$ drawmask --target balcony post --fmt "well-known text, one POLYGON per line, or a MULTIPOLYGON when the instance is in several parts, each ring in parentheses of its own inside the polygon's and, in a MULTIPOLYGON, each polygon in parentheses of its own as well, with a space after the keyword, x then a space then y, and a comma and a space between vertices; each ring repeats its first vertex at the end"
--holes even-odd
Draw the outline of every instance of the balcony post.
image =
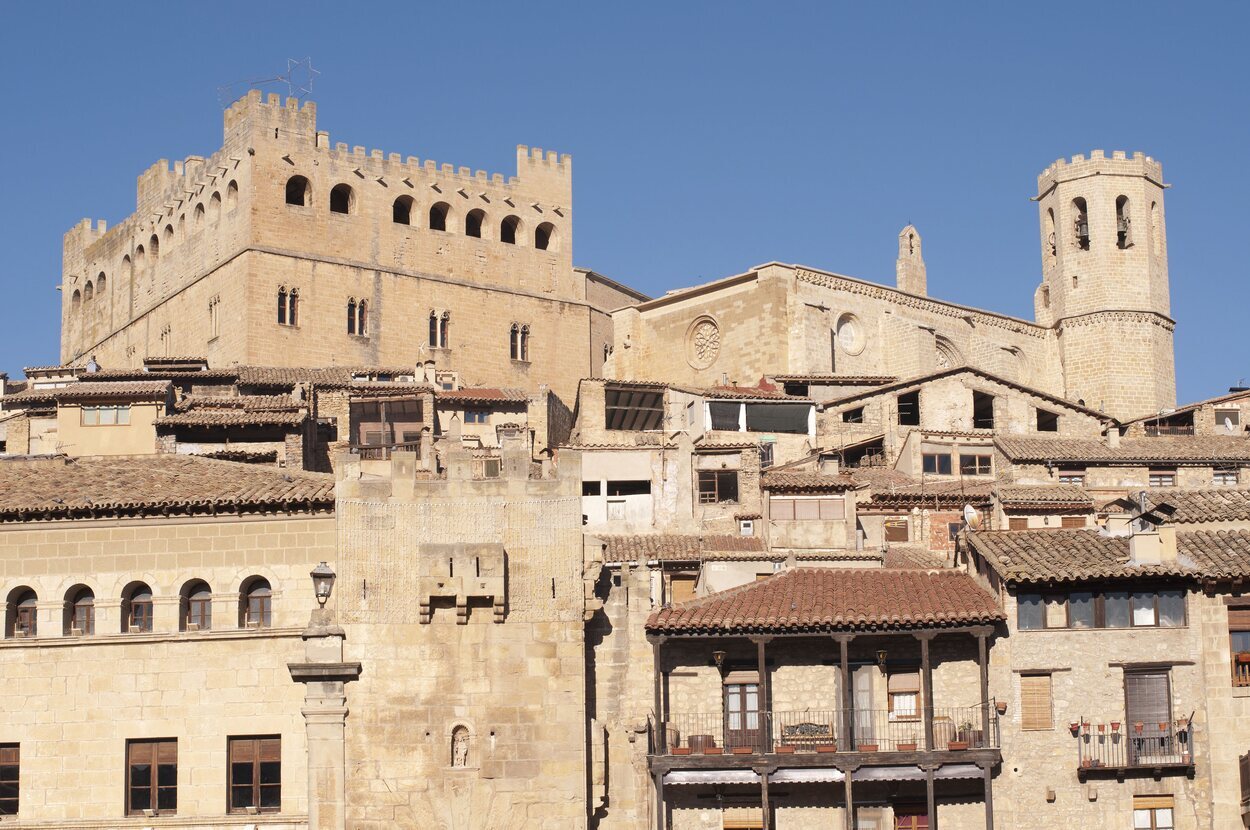
POLYGON ((844 830, 855 830, 852 784, 853 773, 856 767, 847 767, 842 770, 844 774, 844 789, 846 806, 845 811, 844 830))
POLYGON ((770 812, 770 804, 768 786, 768 778, 769 774, 767 769, 759 769, 758 773, 760 777, 761 787, 761 798, 762 830, 771 830, 772 826, 772 822, 770 812))
POLYGON ((771 709, 770 683, 766 668, 765 649, 766 644, 772 638, 766 637, 752 637, 757 647, 757 659, 759 682, 759 717, 760 721, 759 730, 759 748, 761 752, 766 753, 772 751, 771 728, 769 716, 771 709))
POLYGON ((977 634, 980 686, 982 734, 983 747, 991 747, 989 687, 987 651, 987 632, 978 632, 977 634))
POLYGON ((661 636, 652 638, 654 666, 654 710, 656 714, 657 724, 658 745, 656 749, 658 754, 665 755, 669 753, 667 733, 667 720, 663 705, 664 701, 663 690, 663 674, 661 648, 665 638, 661 636))
MULTIPOLYGON (((842 693, 842 735, 840 740, 842 751, 851 751, 854 747, 852 701, 852 688, 849 670, 849 645, 854 635, 838 635, 836 639, 840 647, 840 678, 842 693)), ((849 804, 850 785, 848 776, 847 791, 849 804)))
POLYGON ((994 821, 992 787, 992 764, 985 764, 982 768, 983 772, 984 788, 985 820, 985 830, 994 830, 994 821))
POLYGON ((656 794, 656 825, 657 830, 666 830, 666 811, 663 781, 664 773, 660 771, 654 773, 654 779, 656 794))
MULTIPOLYGON (((929 646, 934 634, 930 632, 916 632, 915 636, 919 640, 921 648, 923 706, 923 713, 926 751, 935 751, 933 690, 932 683, 932 672, 929 646)), ((932 796, 930 792, 930 801, 932 796)))
POLYGON ((938 826, 938 820, 935 793, 934 767, 931 765, 925 767, 926 790, 927 804, 926 808, 928 819, 928 826, 929 830, 937 830, 938 826))

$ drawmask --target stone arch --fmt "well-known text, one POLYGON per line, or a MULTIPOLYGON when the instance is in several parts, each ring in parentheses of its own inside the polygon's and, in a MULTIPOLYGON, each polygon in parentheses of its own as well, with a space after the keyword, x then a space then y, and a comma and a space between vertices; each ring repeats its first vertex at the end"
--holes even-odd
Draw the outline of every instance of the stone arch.
POLYGON ((205 220, 206 212, 203 204, 201 203, 196 205, 194 212, 194 223, 196 228, 202 227, 205 220))
POLYGON ((10 591, 6 599, 4 638, 37 636, 37 618, 38 596, 35 590, 27 585, 19 585, 10 591))
POLYGON ((78 289, 74 289, 71 299, 71 314, 77 314, 81 311, 82 292, 78 289))
POLYGON ((76 631, 84 635, 95 634, 95 603, 96 593, 91 587, 83 583, 77 583, 69 588, 64 594, 63 607, 63 634, 67 636, 76 631))
POLYGON ((330 193, 329 208, 331 212, 345 215, 353 213, 355 208, 355 195, 353 189, 347 184, 341 183, 334 186, 330 193))
POLYGON ((1116 218, 1116 243, 1118 248, 1127 249, 1133 245, 1130 202, 1126 195, 1119 195, 1115 200, 1116 218))
POLYGON ((214 192, 210 198, 209 203, 209 219, 215 223, 219 221, 221 216, 221 210, 222 200, 219 192, 214 192))
POLYGON ((173 242, 174 236, 174 229, 172 224, 167 224, 165 227, 163 232, 164 242, 167 246, 173 242))
POLYGON ((150 237, 148 243, 148 252, 153 262, 154 262, 159 258, 160 252, 160 240, 157 234, 153 233, 150 237))
POLYGON ((1155 256, 1161 256, 1163 245, 1161 218, 1160 208, 1157 202, 1152 202, 1150 208, 1150 216, 1152 247, 1155 256))
POLYGON ((153 590, 147 582, 140 580, 135 580, 126 585, 121 591, 120 622, 120 633, 144 633, 153 631, 153 590))
POLYGON ((267 628, 272 626, 272 601, 273 595, 272 582, 263 575, 256 574, 248 577, 240 584, 239 595, 239 628, 267 628))
POLYGON ((430 206, 428 217, 429 223, 429 230, 446 231, 451 214, 451 208, 448 203, 439 201, 430 206))
POLYGON ((966 365, 966 362, 956 346, 946 337, 939 335, 935 338, 936 356, 936 362, 939 369, 953 368, 966 365))
POLYGON ((1082 250, 1089 250, 1090 244, 1090 225, 1086 200, 1082 197, 1076 197, 1072 200, 1073 228, 1073 245, 1082 250))
POLYGON ((186 581, 179 590, 179 631, 198 630, 210 630, 212 626, 212 592, 209 583, 204 579, 196 577, 186 581))
POLYGON ((481 208, 475 208, 467 213, 465 217, 465 235, 469 237, 479 238, 483 238, 483 229, 486 219, 486 214, 481 208))
POLYGON ((522 224, 521 219, 515 215, 508 215, 501 221, 500 228, 500 241, 506 244, 517 244, 521 236, 522 224))
POLYGON ((311 186, 309 180, 301 175, 294 175, 287 180, 285 187, 285 203, 289 205, 302 206, 309 206, 311 202, 311 186))
POLYGON ((227 211, 232 211, 237 207, 238 199, 238 186, 236 181, 232 180, 228 184, 226 194, 225 204, 227 211))
POLYGON ((534 238, 534 247, 539 250, 544 250, 559 251, 559 239, 554 225, 549 222, 544 222, 536 227, 534 238))
POLYGON ((107 278, 105 272, 100 272, 96 279, 96 292, 102 296, 106 295, 107 283, 107 278))
POLYGON ((84 303, 88 303, 92 301, 95 293, 94 284, 91 280, 88 280, 85 285, 83 291, 83 299, 84 303))
POLYGON ((470 724, 463 721, 456 721, 451 726, 448 732, 449 748, 449 766, 456 768, 475 768, 475 733, 470 724))
POLYGON ((1047 265, 1052 264, 1057 255, 1057 249, 1055 217, 1053 208, 1048 208, 1045 215, 1044 230, 1045 237, 1044 246, 1045 260, 1047 265))
POLYGON ((394 200, 392 210, 392 220, 394 224, 411 225, 412 211, 414 204, 414 200, 411 196, 401 195, 394 200))

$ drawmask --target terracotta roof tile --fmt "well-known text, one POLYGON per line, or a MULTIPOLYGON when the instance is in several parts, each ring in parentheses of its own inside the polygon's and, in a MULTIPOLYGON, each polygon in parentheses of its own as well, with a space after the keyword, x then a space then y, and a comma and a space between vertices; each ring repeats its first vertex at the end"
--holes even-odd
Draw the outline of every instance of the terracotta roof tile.
POLYGON ((0 459, 0 522, 74 518, 199 513, 239 510, 330 510, 333 506, 333 475, 283 471, 275 468, 175 455, 156 455, 139 457, 51 458, 32 459, 24 458, 0 459))
POLYGON ((178 403, 179 411, 202 409, 234 409, 250 411, 272 411, 295 410, 305 405, 297 402, 289 395, 185 395, 178 403))
POLYGON ((97 372, 79 376, 85 382, 156 379, 183 381, 234 381, 237 377, 237 372, 232 369, 209 369, 205 370, 187 369, 159 369, 150 371, 142 367, 134 368, 101 369, 97 372))
POLYGON ((228 427, 233 426, 252 427, 275 426, 296 428, 303 424, 308 415, 303 411, 285 411, 214 408, 198 408, 159 417, 155 421, 156 428, 193 427, 228 427))
POLYGON ((994 482, 990 480, 966 479, 927 480, 922 483, 876 488, 868 503, 868 507, 906 507, 959 508, 966 504, 986 504, 991 500, 994 482))
POLYGON ((529 397, 524 390, 513 388, 463 388, 452 391, 442 391, 436 390, 436 403, 461 404, 523 404, 528 402, 529 397))
POLYGON ((281 367, 241 366, 237 369, 239 385, 253 387, 288 388, 300 383, 311 383, 324 387, 349 387, 360 384, 353 381, 353 376, 364 374, 374 375, 383 374, 394 376, 415 376, 414 367, 281 367))
POLYGON ((1169 523, 1176 525, 1209 522, 1250 520, 1250 490, 1228 487, 1197 490, 1154 489, 1146 491, 1147 502, 1151 509, 1165 502, 1176 510, 1168 518, 1169 523))
POLYGON ((716 559, 758 559, 767 557, 767 550, 761 538, 753 536, 719 535, 644 534, 640 535, 594 535, 604 543, 605 562, 612 563, 643 560, 696 561, 716 559))
POLYGON ((1017 437, 1000 437, 995 439, 996 446, 1010 461, 1042 463, 1046 461, 1089 463, 1167 463, 1250 462, 1250 438, 1211 436, 1168 436, 1156 438, 1123 439, 1118 447, 1110 447, 1100 440, 1084 439, 1017 437))
POLYGON ((1075 485, 1058 484, 1050 486, 1010 485, 1000 485, 993 490, 1001 505, 1006 509, 1024 509, 1031 508, 1054 509, 1062 508, 1093 509, 1093 500, 1083 488, 1075 485))
POLYGON ((773 380, 783 383, 789 382, 806 383, 817 385, 879 385, 896 382, 900 379, 896 376, 874 375, 865 375, 861 376, 849 375, 821 374, 784 374, 770 376, 773 380))
POLYGON ((1165 420, 1176 415, 1196 410, 1205 406, 1211 406, 1227 402, 1250 398, 1250 392, 1246 391, 1231 392, 1179 406, 1162 415, 1154 414, 1147 415, 1127 421, 1121 422, 1125 425, 1162 419, 1165 420))
POLYGON ((885 568, 904 569, 918 569, 929 570, 947 567, 947 562, 945 557, 920 546, 891 544, 887 549, 883 557, 883 564, 885 568))
POLYGON ((168 381, 159 380, 96 382, 75 382, 62 387, 37 389, 33 388, 11 395, 6 395, 4 399, 6 403, 39 403, 52 401, 105 399, 126 400, 163 400, 169 395, 170 385, 168 381))
POLYGON ((815 471, 801 471, 779 470, 764 473, 761 479, 761 487, 774 492, 842 492, 857 487, 857 481, 850 476, 842 474, 836 475, 823 474, 815 471))
POLYGON ((964 572, 953 570, 830 568, 794 568, 759 582, 704 597, 654 612, 645 625, 649 631, 677 633, 816 633, 852 630, 896 630, 994 623, 1005 618, 995 599, 964 572))

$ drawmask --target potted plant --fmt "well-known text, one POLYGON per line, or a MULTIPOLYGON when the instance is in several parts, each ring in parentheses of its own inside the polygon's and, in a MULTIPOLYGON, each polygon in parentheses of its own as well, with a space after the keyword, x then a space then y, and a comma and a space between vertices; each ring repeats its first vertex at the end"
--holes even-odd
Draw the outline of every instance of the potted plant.
POLYGON ((1006 701, 996 701, 995 706, 997 712, 1000 716, 1005 715, 1007 709, 1007 705, 1006 701))
POLYGON ((1142 734, 1144 727, 1144 723, 1140 721, 1136 721, 1138 722, 1134 722, 1134 729, 1137 734, 1142 734))
POLYGON ((785 744, 779 744, 774 747, 774 752, 778 754, 791 754, 796 752, 796 746, 785 744))
POLYGON ((1104 734, 1106 730, 1106 724, 1102 723, 1097 724, 1097 729, 1100 734, 1104 734))
POLYGON ((1245 664, 1250 663, 1250 652, 1238 652, 1236 655, 1236 662, 1240 664, 1245 664))
POLYGON ((904 752, 912 752, 917 750, 918 744, 914 741, 909 741, 907 742, 899 742, 896 746, 897 751, 904 752))
POLYGON ((966 750, 969 748, 969 744, 967 740, 958 739, 960 740, 952 740, 948 742, 948 749, 953 751, 966 750))
POLYGON ((1112 733, 1118 733, 1120 729, 1121 722, 1117 721, 1112 721, 1111 723, 1112 733))
POLYGON ((832 742, 827 744, 817 744, 815 748, 817 753, 837 753, 837 744, 832 742))
POLYGON ((859 752, 878 752, 878 744, 875 742, 860 742, 856 745, 859 752))
POLYGON ((749 746, 734 746, 731 751, 735 755, 739 755, 752 754, 756 751, 755 747, 749 746))
POLYGON ((688 747, 677 746, 672 748, 671 754, 676 755, 689 755, 692 753, 692 749, 688 747))
POLYGON ((703 748, 703 754, 708 755, 719 755, 723 754, 723 748, 716 746, 708 746, 703 748))
POLYGON ((1071 722, 1069 727, 1074 737, 1078 735, 1080 728, 1080 722, 1071 722))
POLYGON ((1160 721, 1159 726, 1160 732, 1167 733, 1169 725, 1167 721, 1160 721))

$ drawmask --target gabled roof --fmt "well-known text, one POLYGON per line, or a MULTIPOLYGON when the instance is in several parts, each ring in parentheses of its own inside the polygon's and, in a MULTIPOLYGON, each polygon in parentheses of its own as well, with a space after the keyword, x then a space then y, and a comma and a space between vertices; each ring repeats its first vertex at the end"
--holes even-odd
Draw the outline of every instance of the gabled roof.
POLYGON ((792 470, 766 471, 761 477, 761 488, 777 493, 818 493, 841 492, 856 488, 858 484, 854 478, 845 474, 831 475, 814 471, 792 470))
POLYGON ((1082 405, 970 366, 965 365, 946 369, 866 390, 847 396, 828 400, 819 404, 818 408, 822 410, 832 407, 840 407, 857 401, 884 394, 888 394, 960 374, 971 374, 988 381, 1010 387, 1024 393, 1047 401, 1057 406, 1082 413, 1109 423, 1114 423, 1115 419, 1104 413, 1098 412, 1082 405))
POLYGON ((1163 504, 1171 505, 1175 510, 1168 519, 1171 524, 1197 524, 1208 522, 1250 521, 1250 489, 1226 487, 1195 490, 1155 489, 1146 491, 1147 508, 1152 510, 1163 504))
POLYGON ((995 438, 995 445, 1011 462, 1026 462, 1043 463, 1047 461, 1114 464, 1175 462, 1179 463, 1250 462, 1250 438, 1211 436, 1167 436, 1152 438, 1122 439, 1118 447, 1111 447, 1102 441, 1094 439, 1052 438, 1003 436, 995 438))
POLYGON ((256 410, 229 408, 197 408, 159 417, 155 421, 155 426, 160 429, 167 429, 181 427, 284 427, 293 430, 302 425, 308 416, 305 411, 263 410, 256 410))
POLYGON ((1166 420, 1176 415, 1193 411, 1206 406, 1211 406, 1242 399, 1250 399, 1250 390, 1242 390, 1228 393, 1223 395, 1201 400, 1177 407, 1164 413, 1158 413, 1142 416, 1122 423, 1126 425, 1155 420, 1166 420))
POLYGON ((1059 484, 1050 486, 1016 485, 999 485, 993 491, 1004 510, 1037 508, 1042 509, 1093 509, 1093 500, 1083 488, 1075 485, 1059 484))
POLYGON ((310 383, 325 388, 343 387, 348 388, 362 383, 353 380, 353 376, 386 374, 393 376, 415 376, 414 367, 283 367, 237 366, 238 383, 242 386, 264 388, 289 388, 301 383, 310 383))
POLYGON ((960 509, 964 504, 983 505, 991 501, 994 482, 989 479, 967 479, 958 478, 943 480, 927 479, 918 484, 875 488, 867 505, 861 504, 861 508, 909 509, 913 507, 928 507, 938 509, 960 509))
POLYGON ((165 400, 169 394, 170 384, 162 379, 139 381, 107 382, 75 382, 62 387, 50 388, 28 388, 24 391, 4 396, 5 404, 38 403, 90 400, 117 400, 124 401, 165 400))
POLYGON ((457 405, 472 404, 493 405, 507 404, 512 405, 528 403, 529 397, 525 390, 514 388, 462 388, 453 391, 435 390, 435 404, 450 404, 457 405))
POLYGON ((1210 578, 1234 578, 1250 576, 1250 530, 1182 531, 1177 532, 1178 555, 1175 562, 1158 564, 1138 564, 1131 561, 1129 537, 1109 536, 1096 529, 1051 529, 1016 531, 985 531, 965 534, 966 540, 1006 582, 1019 584, 1077 582, 1094 580, 1163 577, 1210 578))
POLYGON ((640 561, 697 561, 720 559, 755 559, 768 558, 767 548, 760 537, 727 534, 721 535, 670 534, 606 535, 593 534, 594 538, 601 540, 604 545, 604 560, 608 563, 640 561))
POLYGON ((963 571, 952 570, 829 568, 794 568, 760 581, 653 612, 646 624, 647 631, 660 633, 719 634, 779 633, 808 634, 859 631, 923 629, 997 623, 1005 618, 995 599, 963 571))
POLYGON ((134 457, 61 458, 0 458, 0 523, 60 519, 153 516, 263 511, 292 512, 329 511, 334 507, 333 475, 285 471, 274 468, 170 454, 134 457))

